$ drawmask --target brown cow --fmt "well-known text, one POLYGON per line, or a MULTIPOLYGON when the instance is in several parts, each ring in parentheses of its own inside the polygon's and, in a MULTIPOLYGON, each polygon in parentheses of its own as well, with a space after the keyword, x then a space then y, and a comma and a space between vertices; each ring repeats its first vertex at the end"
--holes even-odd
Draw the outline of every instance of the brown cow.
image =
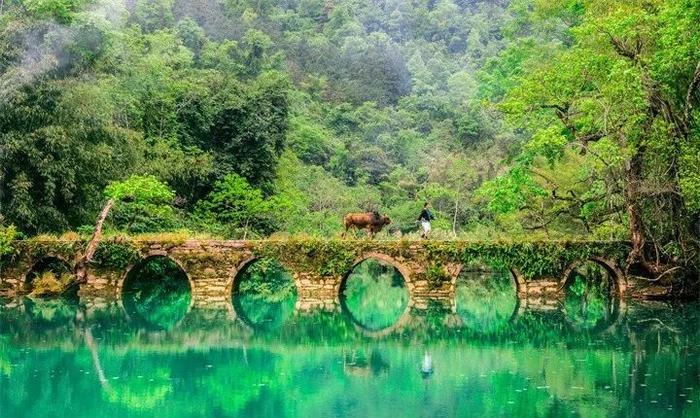
POLYGON ((368 229, 368 235, 371 239, 378 232, 380 232, 385 225, 389 225, 391 222, 390 218, 386 215, 382 216, 375 212, 367 212, 365 213, 349 213, 344 216, 344 222, 345 232, 343 233, 343 237, 345 236, 350 228, 361 229, 368 229))

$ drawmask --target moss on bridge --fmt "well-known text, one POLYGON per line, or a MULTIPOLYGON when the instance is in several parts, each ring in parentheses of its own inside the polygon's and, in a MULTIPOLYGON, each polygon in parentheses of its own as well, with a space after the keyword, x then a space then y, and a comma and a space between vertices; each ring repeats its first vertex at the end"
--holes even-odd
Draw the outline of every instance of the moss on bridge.
POLYGON ((627 242, 591 241, 495 241, 491 242, 456 240, 426 240, 422 241, 408 240, 328 240, 292 239, 283 241, 255 241, 253 245, 257 254, 275 258, 299 269, 307 271, 314 271, 323 276, 342 276, 351 271, 354 264, 363 254, 374 253, 384 254, 398 260, 409 258, 421 258, 420 263, 426 266, 426 277, 436 287, 441 281, 451 279, 445 272, 445 265, 452 263, 462 265, 483 264, 495 267, 517 269, 524 279, 528 279, 540 276, 556 276, 566 269, 572 262, 598 257, 606 258, 620 265, 625 261, 631 245, 627 242))
MULTIPOLYGON (((427 268, 427 275, 438 281, 446 263, 458 263, 462 265, 480 263, 498 267, 517 268, 524 278, 559 274, 572 262, 598 257, 603 257, 622 265, 630 249, 630 243, 622 241, 480 241, 454 240, 387 240, 293 239, 245 241, 245 246, 257 256, 271 257, 300 270, 314 272, 322 276, 341 276, 347 274, 359 258, 368 253, 380 253, 396 259, 420 257, 427 268)), ((115 237, 106 239, 100 243, 92 263, 92 268, 116 270, 127 268, 149 252, 154 243, 165 249, 181 246, 188 241, 179 235, 172 239, 153 240, 136 237, 115 237)), ((14 242, 14 252, 4 257, 0 267, 17 269, 30 268, 33 262, 47 256, 59 257, 70 263, 84 250, 87 242, 83 240, 41 239, 28 239, 14 242)), ((215 243, 228 241, 208 240, 199 242, 215 243)))

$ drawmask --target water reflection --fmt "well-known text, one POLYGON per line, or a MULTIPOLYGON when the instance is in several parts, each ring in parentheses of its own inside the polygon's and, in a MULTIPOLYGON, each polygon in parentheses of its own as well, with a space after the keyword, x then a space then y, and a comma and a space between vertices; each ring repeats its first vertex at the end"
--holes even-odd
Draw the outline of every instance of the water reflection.
POLYGON ((344 353, 343 358, 343 367, 345 374, 360 377, 379 376, 388 374, 390 367, 389 363, 378 349, 374 348, 368 351, 362 348, 360 349, 354 349, 349 352, 344 353))
POLYGON ((405 332, 370 341, 348 327, 341 315, 321 311, 293 317, 276 331, 250 334, 225 316, 193 309, 177 327, 146 339, 142 329, 125 320, 121 309, 80 307, 75 319, 47 331, 22 301, 0 302, 0 409, 3 417, 66 416, 82 417, 295 416, 397 416, 438 416, 467 414, 492 416, 696 416, 700 413, 700 360, 697 342, 700 338, 700 309, 699 305, 631 304, 610 332, 596 336, 584 330, 575 333, 566 323, 562 311, 527 311, 494 334, 479 336, 465 327, 448 328, 420 313, 412 313, 405 332))
POLYGON ((44 329, 67 325, 74 320, 78 311, 78 299, 74 297, 35 298, 26 297, 24 300, 24 307, 27 313, 36 325, 44 329))
POLYGON ((189 282, 185 272, 172 260, 163 256, 154 256, 143 261, 130 270, 125 279, 122 294, 124 308, 131 319, 140 325, 150 329, 163 330, 172 329, 185 315, 189 308, 191 300, 191 292, 189 282))
POLYGON ((248 264, 235 280, 232 297, 235 309, 239 316, 249 325, 257 329, 266 330, 277 329, 293 316, 297 295, 296 287, 291 274, 277 261, 269 258, 262 258, 248 264))
POLYGON ((567 279, 566 286, 565 310, 567 318, 572 327, 577 330, 585 329, 598 330, 606 328, 615 319, 619 305, 619 300, 613 295, 612 278, 608 271, 598 263, 590 261, 579 264, 573 271, 567 279))
POLYGON ((395 324, 406 312, 409 300, 409 294, 402 275, 394 266, 372 259, 367 259, 356 266, 344 282, 340 294, 341 305, 352 321, 368 331, 378 331, 386 329, 395 324))
POLYGON ((505 269, 493 269, 481 267, 465 269, 461 272, 456 283, 456 310, 465 327, 487 334, 496 332, 508 324, 518 309, 518 301, 515 284, 511 272, 505 269))

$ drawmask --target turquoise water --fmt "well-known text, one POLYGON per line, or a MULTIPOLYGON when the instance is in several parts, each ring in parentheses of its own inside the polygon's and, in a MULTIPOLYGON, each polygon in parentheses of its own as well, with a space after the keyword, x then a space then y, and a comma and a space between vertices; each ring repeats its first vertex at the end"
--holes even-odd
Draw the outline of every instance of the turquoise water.
MULTIPOLYGON (((391 271, 360 269, 343 308, 333 312, 302 313, 293 311, 294 292, 241 285, 234 299, 254 290, 247 301, 237 301, 234 306, 246 308, 245 319, 233 319, 232 309, 183 309, 181 297, 164 297, 157 289, 141 288, 130 303, 131 316, 122 302, 94 305, 91 301, 11 299, 0 302, 0 416, 5 417, 295 417, 448 417, 452 416, 553 417, 700 417, 700 308, 697 303, 678 304, 602 302, 580 304, 576 294, 557 305, 525 306, 516 299, 509 278, 498 272, 466 276, 459 280, 455 306, 432 302, 424 309, 404 309, 400 280, 394 280, 391 271), (362 332, 362 326, 374 331, 385 327, 401 311, 401 326, 381 336, 362 332), (347 307, 371 309, 371 316, 348 312, 347 307), (399 300, 382 305, 380 295, 393 295, 399 300)), ((262 270, 282 274, 272 266, 262 270)))
POLYGON ((398 270, 392 266, 386 265, 370 259, 358 264, 346 279, 342 287, 340 300, 341 306, 347 317, 360 327, 370 332, 381 331, 388 329, 401 320, 407 312, 409 300, 409 293, 403 278, 398 270))

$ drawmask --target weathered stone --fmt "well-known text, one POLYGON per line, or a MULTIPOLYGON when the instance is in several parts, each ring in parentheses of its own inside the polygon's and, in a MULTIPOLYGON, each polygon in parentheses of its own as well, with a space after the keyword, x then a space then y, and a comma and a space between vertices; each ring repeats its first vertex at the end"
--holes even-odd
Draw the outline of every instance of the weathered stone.
MULTIPOLYGON (((370 257, 397 268, 405 278, 407 288, 417 308, 425 307, 429 299, 454 301, 456 279, 461 269, 461 258, 428 251, 429 241, 341 241, 333 245, 347 245, 346 252, 355 252, 357 258, 344 264, 335 259, 326 264, 324 260, 309 260, 304 242, 300 241, 301 247, 284 252, 282 262, 294 276, 298 297, 297 309, 330 308, 339 306, 339 293, 343 282, 352 266, 370 257), (431 276, 427 272, 433 272, 437 264, 444 272, 444 278, 431 276)), ((170 257, 185 270, 191 283, 193 304, 230 304, 232 287, 237 273, 258 255, 267 254, 259 248, 286 244, 286 242, 248 241, 189 240, 181 242, 138 241, 135 245, 142 260, 155 254, 170 257)), ((573 269, 572 264, 562 269, 561 277, 544 276, 527 279, 515 266, 511 268, 517 285, 517 293, 520 298, 557 301, 562 297, 565 280, 573 269)), ((80 297, 98 296, 113 300, 119 299, 121 287, 129 269, 104 267, 88 268, 87 281, 80 286, 80 297)), ((638 286, 628 280, 614 262, 599 254, 588 258, 603 265, 613 273, 615 285, 619 292, 628 291, 634 296, 666 296, 669 288, 662 286, 650 287, 638 286)), ((0 274, 0 289, 21 293, 27 272, 37 260, 32 259, 34 253, 21 253, 0 274)), ((75 259, 75 254, 60 254, 66 260, 75 259)), ((533 306, 546 305, 540 302, 533 302, 533 306)), ((326 252, 319 252, 319 257, 325 257, 326 252)), ((455 246, 462 245, 460 241, 454 241, 455 246)))

